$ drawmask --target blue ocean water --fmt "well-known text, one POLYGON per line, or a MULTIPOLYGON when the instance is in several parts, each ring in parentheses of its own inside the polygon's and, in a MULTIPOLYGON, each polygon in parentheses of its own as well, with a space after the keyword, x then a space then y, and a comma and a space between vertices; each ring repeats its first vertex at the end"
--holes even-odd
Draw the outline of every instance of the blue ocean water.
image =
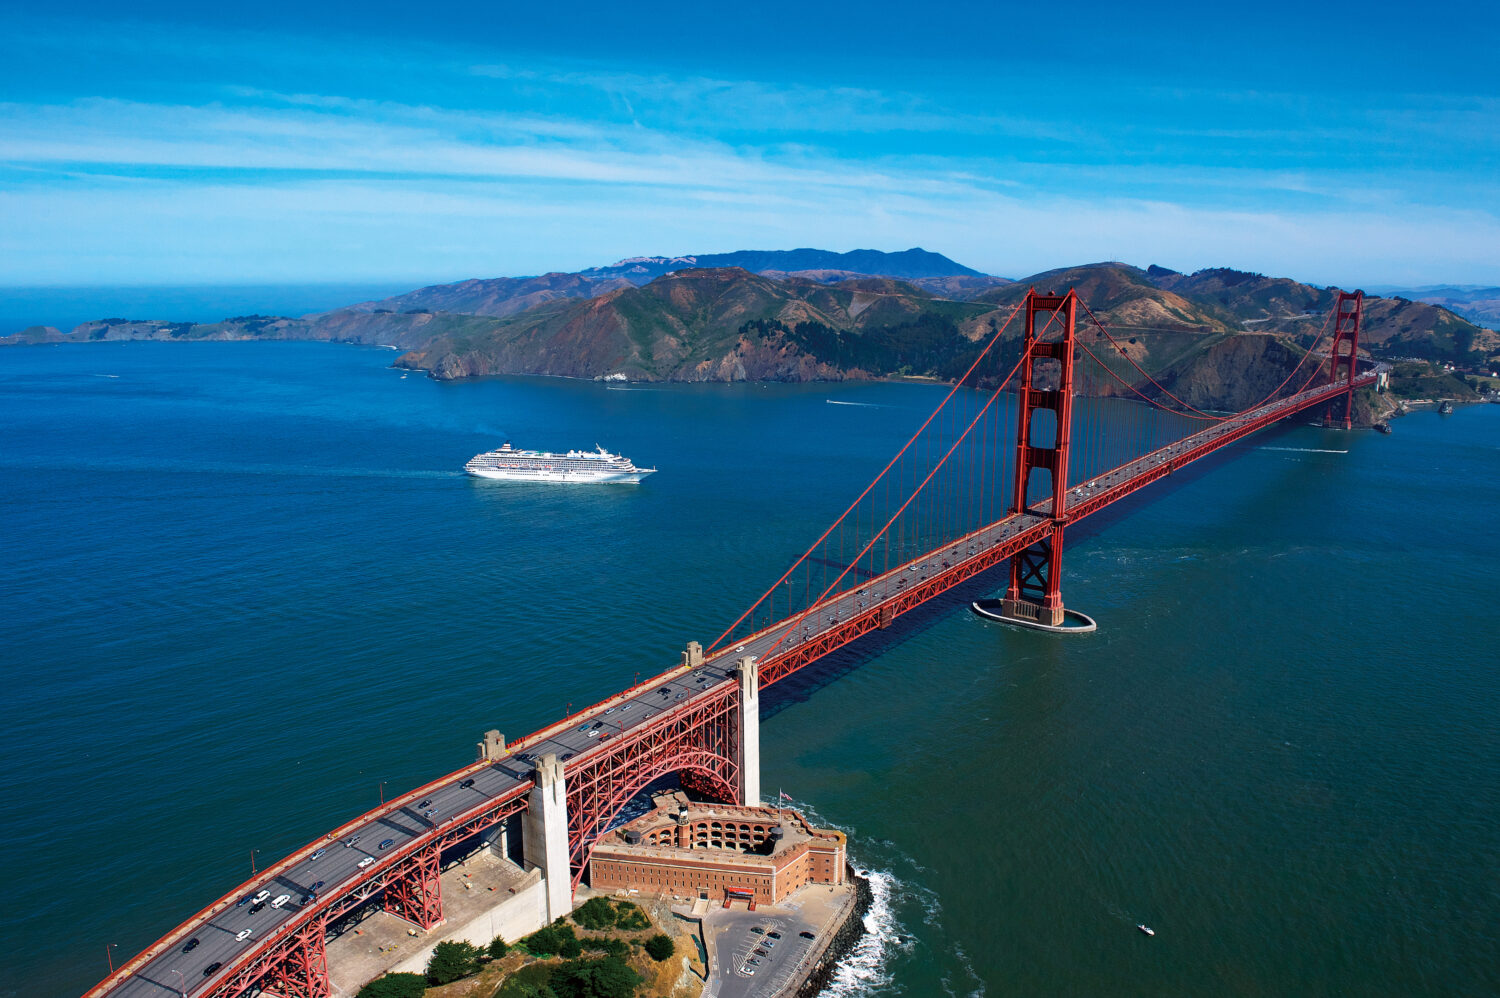
POLYGON ((156 319, 178 322, 216 322, 235 315, 260 314, 295 316, 328 310, 363 301, 382 299, 421 286, 421 281, 371 283, 327 283, 300 285, 81 286, 65 287, 0 286, 0 336, 6 336, 36 325, 51 325, 66 333, 82 322, 105 318, 156 319))
MULTIPOLYGON (((251 860, 270 861, 389 794, 467 762, 482 729, 521 734, 671 664, 685 641, 714 638, 843 507, 947 390, 919 385, 613 387, 545 378, 442 384, 389 369, 390 351, 323 344, 123 343, 0 351, 0 496, 5 508, 0 614, 0 795, 12 806, 0 846, 9 903, 1 915, 0 996, 76 995, 104 974, 108 953, 126 957, 248 875, 251 860), (638 488, 554 488, 466 479, 462 461, 503 439, 554 448, 600 443, 663 469, 638 488)), ((1500 695, 1492 589, 1500 492, 1500 406, 1404 418, 1390 437, 1295 427, 1253 440, 1071 534, 1064 596, 1101 622, 1097 635, 1060 640, 986 624, 948 603, 767 692, 762 779, 851 833, 853 854, 877 884, 871 934, 834 984, 835 994, 1493 994, 1500 990, 1500 695)))

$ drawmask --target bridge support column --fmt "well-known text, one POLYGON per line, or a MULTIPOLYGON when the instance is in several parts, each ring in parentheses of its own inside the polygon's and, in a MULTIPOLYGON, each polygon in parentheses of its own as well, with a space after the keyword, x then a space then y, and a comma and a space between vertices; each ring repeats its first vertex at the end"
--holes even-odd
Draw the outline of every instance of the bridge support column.
POLYGON ((554 753, 541 756, 535 771, 535 785, 530 793, 523 828, 524 859, 527 866, 541 868, 546 892, 547 918, 549 922, 568 914, 572 908, 572 888, 566 791, 563 766, 554 753))
POLYGON ((737 661, 739 692, 739 731, 737 764, 739 770, 738 803, 743 806, 758 806, 761 799, 759 733, 759 668, 754 656, 747 656, 737 661))
POLYGON ((1341 425, 1346 430, 1352 428, 1352 393, 1357 364, 1357 352, 1362 313, 1362 291, 1347 293, 1340 291, 1335 306, 1335 324, 1334 337, 1330 348, 1329 385, 1344 381, 1350 386, 1343 397, 1343 418, 1334 415, 1339 402, 1331 402, 1325 412, 1324 426, 1336 428, 1341 425))
POLYGON ((1065 295, 1040 295, 1033 289, 1027 294, 1019 406, 1017 452, 1012 512, 1039 514, 1044 505, 1053 526, 1047 538, 1012 557, 1010 581, 999 616, 1020 624, 1047 629, 1063 629, 1067 618, 1060 592, 1063 533, 1067 518, 1066 504, 1071 433, 1076 296, 1071 290, 1065 295), (1032 504, 1028 499, 1034 472, 1046 472, 1051 497, 1032 504), (1057 337, 1041 339, 1053 322, 1060 323, 1057 337), (1038 411, 1051 411, 1051 420, 1036 420, 1038 411), (1045 317, 1042 330, 1037 328, 1037 317, 1045 317))
POLYGON ((264 991, 290 998, 330 998, 332 991, 327 968, 326 945, 326 919, 321 917, 315 919, 296 932, 281 958, 259 984, 264 991))

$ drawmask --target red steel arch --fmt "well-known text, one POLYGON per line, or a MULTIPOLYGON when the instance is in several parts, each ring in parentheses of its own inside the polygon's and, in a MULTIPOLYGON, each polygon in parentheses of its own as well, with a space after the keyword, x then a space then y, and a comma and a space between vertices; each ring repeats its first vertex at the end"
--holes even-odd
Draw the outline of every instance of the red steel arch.
POLYGON ((695 778, 693 788, 738 804, 740 768, 739 751, 741 724, 738 682, 725 681, 622 735, 612 737, 603 749, 565 770, 572 883, 579 884, 594 843, 633 796, 660 777, 676 772, 695 778))

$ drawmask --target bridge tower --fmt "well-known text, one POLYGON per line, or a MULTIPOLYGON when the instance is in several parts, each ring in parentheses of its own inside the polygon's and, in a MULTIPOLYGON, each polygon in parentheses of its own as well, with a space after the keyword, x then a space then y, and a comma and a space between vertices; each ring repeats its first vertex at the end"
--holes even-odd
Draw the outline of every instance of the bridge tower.
POLYGON ((1019 406, 1016 471, 1011 512, 1042 512, 1027 500, 1034 472, 1045 471, 1050 479, 1050 499, 1045 501, 1045 513, 1053 527, 1043 540, 1012 556, 1009 586, 1000 613, 1017 623, 1050 629, 1063 627, 1065 616, 1060 590, 1061 560, 1065 522, 1073 392, 1076 295, 1071 289, 1066 295, 1038 294, 1033 287, 1026 296, 1019 406), (1043 340, 1042 335, 1056 321, 1060 335, 1043 340), (1037 327, 1038 318, 1044 319, 1042 330, 1037 327), (1041 412, 1052 414, 1038 419, 1041 412))
MULTIPOLYGON (((1362 313, 1362 290, 1349 293, 1340 291, 1336 304, 1334 337, 1330 348, 1329 385, 1343 381, 1350 386, 1344 396, 1342 426, 1346 430, 1352 428, 1352 394, 1357 362, 1356 358, 1362 313)), ((1325 412, 1324 426, 1337 427, 1341 421, 1334 415, 1338 403, 1334 400, 1325 412)))
POLYGON ((542 755, 535 765, 534 780, 523 825, 523 854, 527 867, 541 869, 546 891, 546 917, 549 922, 567 915, 572 909, 573 890, 570 863, 568 806, 564 766, 554 753, 542 755))
POLYGON ((739 727, 736 760, 739 769, 738 805, 757 807, 761 801, 760 769, 759 706, 758 696, 760 683, 758 665, 755 656, 745 656, 737 661, 739 727))

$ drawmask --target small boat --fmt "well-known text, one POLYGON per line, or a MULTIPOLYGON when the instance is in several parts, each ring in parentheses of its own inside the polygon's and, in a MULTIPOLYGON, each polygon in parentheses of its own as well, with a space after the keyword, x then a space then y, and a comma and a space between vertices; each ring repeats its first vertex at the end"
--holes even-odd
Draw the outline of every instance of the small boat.
POLYGON ((1154 936, 1155 934, 1154 929, 1142 923, 1138 923, 1136 927, 1143 933, 1149 936, 1154 936))
POLYGON ((1392 434, 1392 429, 1388 422, 1381 421, 1373 424, 1373 428, 1378 432, 1382 434, 1392 434))

